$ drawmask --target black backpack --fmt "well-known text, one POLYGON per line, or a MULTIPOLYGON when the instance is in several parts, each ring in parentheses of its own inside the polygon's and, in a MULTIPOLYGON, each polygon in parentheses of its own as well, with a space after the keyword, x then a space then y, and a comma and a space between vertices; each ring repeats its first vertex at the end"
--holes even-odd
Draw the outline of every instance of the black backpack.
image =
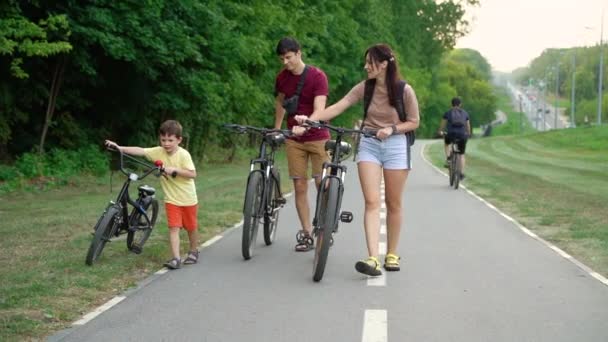
MULTIPOLYGON (((396 109, 399 115, 400 121, 405 122, 407 118, 407 114, 405 111, 405 106, 403 101, 404 91, 405 87, 407 83, 403 80, 399 80, 397 90, 395 101, 396 109)), ((375 86, 376 79, 369 79, 365 81, 364 94, 364 114, 363 121, 365 121, 367 114, 368 109, 372 99, 375 86)), ((405 133, 408 143, 408 147, 414 145, 415 139, 415 131, 409 131, 405 133)))
POLYGON ((449 122, 451 126, 457 128, 464 127, 466 124, 466 117, 465 113, 462 109, 458 108, 452 108, 450 112, 450 118, 449 122))

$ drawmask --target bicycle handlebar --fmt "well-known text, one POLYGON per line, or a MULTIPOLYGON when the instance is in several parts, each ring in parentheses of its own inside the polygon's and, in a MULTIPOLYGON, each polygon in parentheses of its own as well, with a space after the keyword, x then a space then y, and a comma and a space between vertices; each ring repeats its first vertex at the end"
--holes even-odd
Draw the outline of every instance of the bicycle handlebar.
MULTIPOLYGON (((143 161, 123 152, 117 148, 107 147, 107 150, 111 151, 118 152, 120 156, 120 171, 127 176, 130 176, 131 173, 124 169, 124 159, 125 157, 129 159, 133 162, 142 166, 148 169, 147 171, 140 175, 135 174, 137 177, 137 179, 142 179, 155 171, 159 172, 154 176, 158 177, 162 175, 166 177, 164 169, 163 162, 159 160, 157 160, 152 164, 143 161)), ((175 179, 175 174, 171 176, 175 179)))
POLYGON ((361 134, 369 138, 376 138, 377 130, 366 130, 352 129, 335 126, 330 125, 326 122, 318 121, 306 120, 305 123, 307 125, 314 128, 327 128, 341 135, 348 133, 352 133, 361 134))
POLYGON ((258 133, 264 136, 275 133, 280 133, 287 137, 293 136, 292 130, 280 129, 275 129, 263 128, 252 126, 247 125, 229 124, 224 124, 223 127, 229 129, 235 130, 238 134, 243 134, 247 132, 253 132, 258 133))

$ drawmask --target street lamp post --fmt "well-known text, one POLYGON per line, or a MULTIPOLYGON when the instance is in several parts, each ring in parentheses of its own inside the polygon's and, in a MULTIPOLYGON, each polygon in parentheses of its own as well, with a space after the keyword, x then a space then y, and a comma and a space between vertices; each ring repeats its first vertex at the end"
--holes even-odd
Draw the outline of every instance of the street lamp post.
POLYGON ((560 67, 559 60, 558 60, 556 68, 556 89, 554 105, 554 129, 558 128, 557 124, 558 122, 558 107, 559 87, 559 65, 560 67))
POLYGON ((576 75, 575 77, 576 71, 576 50, 574 50, 573 57, 573 66, 572 77, 571 98, 571 102, 570 123, 570 127, 573 128, 575 127, 575 87, 576 75))
POLYGON ((597 121, 598 125, 601 125, 602 98, 603 68, 603 29, 604 13, 602 10, 602 18, 600 38, 600 59, 598 79, 598 102, 597 117, 597 121))

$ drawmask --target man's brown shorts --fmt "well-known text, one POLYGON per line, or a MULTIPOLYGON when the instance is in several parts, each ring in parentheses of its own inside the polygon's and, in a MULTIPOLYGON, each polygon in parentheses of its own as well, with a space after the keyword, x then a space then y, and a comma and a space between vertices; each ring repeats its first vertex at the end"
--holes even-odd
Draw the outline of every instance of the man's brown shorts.
POLYGON ((322 173, 322 163, 329 160, 327 152, 325 150, 325 144, 326 140, 302 142, 298 142, 288 139, 286 142, 286 149, 288 161, 289 175, 291 179, 308 179, 308 161, 310 160, 312 164, 312 177, 320 177, 322 173))

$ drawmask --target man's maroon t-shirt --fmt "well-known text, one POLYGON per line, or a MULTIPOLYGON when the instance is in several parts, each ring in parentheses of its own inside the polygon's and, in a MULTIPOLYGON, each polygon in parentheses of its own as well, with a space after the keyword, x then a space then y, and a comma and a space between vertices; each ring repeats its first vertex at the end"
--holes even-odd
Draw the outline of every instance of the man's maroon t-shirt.
MULTIPOLYGON (((310 116, 314 110, 314 98, 317 96, 328 96, 328 83, 327 78, 323 71, 313 66, 309 66, 305 80, 301 92, 298 103, 297 114, 310 116)), ((295 94, 301 75, 295 75, 284 68, 276 77, 275 88, 275 94, 283 93, 287 99, 295 94)), ((300 142, 321 140, 325 140, 330 138, 328 129, 310 129, 303 135, 294 139, 300 142)), ((287 121, 287 126, 289 130, 298 123, 292 116, 288 116, 287 121)))

